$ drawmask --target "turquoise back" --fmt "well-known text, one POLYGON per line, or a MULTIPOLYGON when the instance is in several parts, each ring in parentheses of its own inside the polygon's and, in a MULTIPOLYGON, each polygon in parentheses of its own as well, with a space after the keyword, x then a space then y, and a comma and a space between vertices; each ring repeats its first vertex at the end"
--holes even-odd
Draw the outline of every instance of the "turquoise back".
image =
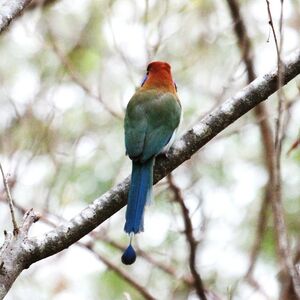
POLYGON ((168 143, 173 133, 179 124, 181 115, 181 108, 178 97, 174 93, 160 91, 152 89, 154 90, 141 91, 137 91, 131 99, 128 104, 125 117, 125 140, 126 152, 132 160, 143 162, 159 154, 167 143, 168 143))

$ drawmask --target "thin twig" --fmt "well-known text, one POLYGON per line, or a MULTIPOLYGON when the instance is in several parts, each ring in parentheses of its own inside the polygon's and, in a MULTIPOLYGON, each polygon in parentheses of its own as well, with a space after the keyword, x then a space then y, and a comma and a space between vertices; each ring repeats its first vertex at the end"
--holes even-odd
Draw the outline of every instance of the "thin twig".
POLYGON ((280 57, 280 51, 278 42, 276 33, 274 25, 271 11, 270 7, 270 3, 269 0, 266 0, 267 5, 267 9, 269 20, 269 24, 271 28, 273 35, 275 43, 276 50, 277 54, 277 57, 280 57))
MULTIPOLYGON (((280 41, 279 46, 276 37, 275 31, 271 30, 273 31, 274 39, 276 44, 277 54, 278 76, 278 107, 276 124, 275 135, 275 148, 277 152, 277 160, 280 160, 283 135, 283 124, 284 114, 283 110, 285 103, 285 101, 282 87, 283 85, 283 71, 284 73, 283 65, 281 59, 281 58, 283 43, 283 0, 281 0, 281 5, 280 16, 279 27, 280 41)), ((272 15, 270 15, 270 20, 272 20, 272 15)), ((272 24, 273 27, 273 21, 271 24, 272 24)))
POLYGON ((288 157, 291 153, 291 152, 298 148, 300 144, 300 129, 298 135, 298 137, 297 138, 290 147, 286 154, 288 157))
POLYGON ((180 205, 185 226, 185 233, 187 241, 189 245, 190 250, 189 263, 190 268, 194 281, 194 286, 196 290, 198 297, 202 300, 206 300, 207 298, 205 294, 204 286, 200 275, 197 269, 196 265, 197 243, 193 234, 193 229, 191 220, 189 215, 189 211, 184 202, 183 196, 178 186, 174 183, 173 178, 170 173, 167 177, 170 188, 174 194, 174 198, 176 202, 180 205))
POLYGON ((281 58, 282 47, 283 43, 283 0, 281 0, 280 22, 279 26, 280 38, 280 45, 278 42, 271 13, 269 1, 266 0, 269 19, 269 23, 271 27, 275 43, 277 55, 278 77, 277 85, 278 89, 278 114, 275 126, 275 152, 273 158, 274 163, 273 176, 272 202, 273 214, 276 231, 277 248, 280 261, 283 268, 283 286, 285 286, 287 281, 291 280, 297 299, 300 299, 300 278, 293 263, 287 232, 283 211, 282 196, 281 162, 282 145, 283 137, 283 113, 284 97, 282 87, 283 86, 284 68, 281 58))
POLYGON ((10 191, 9 184, 8 186, 7 176, 5 176, 3 168, 1 163, 0 162, 0 167, 2 175, 4 187, 6 192, 7 198, 9 205, 11 216, 13 227, 13 234, 16 235, 18 234, 18 227, 15 216, 14 212, 14 208, 13 201, 10 191))

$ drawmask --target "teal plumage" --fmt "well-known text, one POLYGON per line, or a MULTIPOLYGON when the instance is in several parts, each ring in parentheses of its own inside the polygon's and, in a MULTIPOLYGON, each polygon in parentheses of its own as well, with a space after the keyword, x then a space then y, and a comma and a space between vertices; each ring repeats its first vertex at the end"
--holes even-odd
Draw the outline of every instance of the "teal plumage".
MULTIPOLYGON (((132 161, 132 169, 131 182, 128 197, 128 203, 126 213, 126 221, 124 230, 131 235, 143 231, 143 225, 144 209, 147 202, 151 197, 153 178, 153 167, 155 158, 167 145, 170 141, 180 122, 181 112, 181 106, 176 93, 176 86, 171 76, 170 65, 164 62, 153 62, 148 65, 146 77, 140 89, 132 97, 127 106, 124 125, 125 129, 125 139, 126 153, 132 161)), ((133 247, 130 244, 123 254, 122 259, 123 263, 130 264, 134 262, 136 257, 133 247)))
POLYGON ((139 91, 132 97, 127 107, 125 119, 125 143, 127 155, 133 160, 137 160, 143 162, 160 153, 163 148, 167 145, 175 130, 178 126, 180 121, 181 109, 178 99, 173 93, 152 89, 139 91))

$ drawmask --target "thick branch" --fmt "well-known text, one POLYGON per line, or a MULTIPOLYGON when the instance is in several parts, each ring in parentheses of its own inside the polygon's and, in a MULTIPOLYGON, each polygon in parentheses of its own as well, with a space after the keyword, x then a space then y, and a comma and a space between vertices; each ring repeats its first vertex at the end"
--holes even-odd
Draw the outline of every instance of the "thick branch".
MULTIPOLYGON (((157 157, 154 173, 154 181, 155 183, 164 177, 174 169, 187 160, 215 136, 247 112, 266 99, 277 90, 277 70, 276 70, 256 79, 233 97, 229 99, 204 118, 195 126, 183 135, 174 145, 170 150, 167 157, 157 157)), ((124 206, 126 205, 126 198, 129 182, 129 177, 122 182, 100 197, 72 219, 53 230, 37 238, 31 238, 26 240, 26 245, 17 249, 21 252, 22 262, 22 266, 28 267, 33 263, 54 254, 70 246, 110 217, 124 206)), ((289 57, 285 64, 284 83, 287 83, 300 73, 300 49, 289 57)), ((19 268, 19 272, 4 275, 0 273, 0 287, 10 287, 21 271, 19 268), (10 284, 6 283, 10 280, 10 284)))
POLYGON ((0 33, 6 29, 9 25, 11 21, 22 13, 26 6, 30 4, 31 0, 6 0, 6 2, 0 6, 0 33))

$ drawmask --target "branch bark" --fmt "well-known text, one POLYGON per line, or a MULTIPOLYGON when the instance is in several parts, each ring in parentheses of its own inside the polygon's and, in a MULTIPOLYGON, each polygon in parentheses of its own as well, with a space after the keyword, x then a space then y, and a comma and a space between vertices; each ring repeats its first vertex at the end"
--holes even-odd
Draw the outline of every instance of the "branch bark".
MULTIPOLYGON (((106 220, 119 210, 126 205, 126 199, 129 183, 129 177, 97 199, 77 215, 57 228, 41 236, 23 239, 22 246, 15 242, 16 238, 8 240, 7 245, 16 252, 16 255, 12 256, 5 252, 0 252, 0 259, 2 259, 0 277, 0 296, 4 296, 23 269, 28 267, 35 262, 57 253, 73 244, 106 220), (22 259, 21 267, 13 268, 14 265, 18 265, 20 256, 22 259)), ((243 115, 273 94, 277 90, 278 86, 277 69, 258 78, 235 95, 227 100, 204 118, 191 129, 186 132, 173 146, 170 150, 167 157, 157 157, 154 173, 154 184, 160 180, 181 164, 188 159, 219 133, 243 115)), ((283 80, 284 85, 300 74, 300 49, 292 54, 286 61, 284 65, 285 70, 283 80)))
POLYGON ((4 230, 5 239, 0 251, 0 299, 4 298, 14 281, 21 272, 23 270, 29 267, 28 263, 27 254, 29 249, 25 249, 30 245, 28 242, 28 232, 32 224, 38 221, 39 217, 32 211, 32 209, 25 213, 21 227, 18 228, 18 232, 16 234, 8 233, 4 230), (1 280, 4 278, 6 280, 1 280))
POLYGON ((8 27, 12 20, 21 14, 26 7, 26 6, 30 4, 31 0, 6 0, 6 2, 0 6, 0 33, 1 33, 8 27))

